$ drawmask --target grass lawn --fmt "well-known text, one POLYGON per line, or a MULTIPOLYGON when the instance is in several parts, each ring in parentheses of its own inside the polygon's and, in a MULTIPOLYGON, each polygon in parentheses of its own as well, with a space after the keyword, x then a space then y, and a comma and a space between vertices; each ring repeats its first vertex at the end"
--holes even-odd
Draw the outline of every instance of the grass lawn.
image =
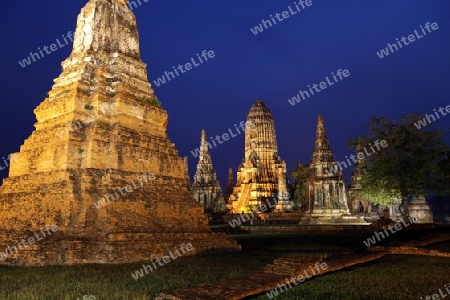
MULTIPOLYGON (((338 272, 323 275, 301 283, 275 297, 278 300, 299 300, 303 299, 314 300, 343 300, 392 300, 423 299, 428 295, 431 296, 446 284, 450 288, 450 258, 443 258, 416 256, 387 256, 379 260, 367 264, 351 267, 338 272)), ((251 299, 270 299, 266 294, 251 299)))
MULTIPOLYGON (((141 268, 142 264, 64 266, 24 268, 0 266, 0 299, 82 299, 84 295, 94 295, 97 299, 153 299, 159 292, 172 290, 250 273, 258 270, 278 257, 306 256, 316 258, 323 258, 366 248, 362 242, 368 235, 354 234, 329 234, 325 235, 310 234, 306 235, 285 235, 273 236, 261 235, 243 236, 236 238, 243 246, 243 252, 196 256, 177 259, 137 280, 133 279, 131 274, 141 268)), ((417 299, 419 295, 431 294, 446 283, 450 283, 450 259, 408 256, 389 256, 379 261, 332 274, 319 277, 304 283, 280 295, 277 299, 417 299)), ((450 251, 450 243, 436 245, 440 250, 450 251)), ((257 299, 268 298, 264 295, 257 299)))

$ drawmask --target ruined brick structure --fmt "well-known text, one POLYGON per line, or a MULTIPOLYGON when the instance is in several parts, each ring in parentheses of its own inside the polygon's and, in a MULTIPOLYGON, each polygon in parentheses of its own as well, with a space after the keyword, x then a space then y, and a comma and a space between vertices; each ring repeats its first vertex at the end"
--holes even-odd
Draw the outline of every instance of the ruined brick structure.
POLYGON ((190 192, 186 158, 179 157, 177 150, 166 134, 168 115, 160 106, 147 78, 146 66, 140 59, 138 32, 135 16, 123 0, 90 0, 78 16, 72 53, 62 64, 63 69, 45 100, 34 110, 37 120, 36 129, 20 148, 20 152, 12 155, 9 175, 0 189, 0 251, 46 226, 56 224, 59 230, 50 237, 18 252, 2 263, 35 265, 88 263, 113 263, 134 262, 162 257, 182 243, 191 242, 195 249, 190 254, 213 250, 236 250, 240 247, 222 234, 212 234, 203 207, 194 200, 190 192), (125 190, 117 199, 98 209, 92 205, 106 194, 113 194, 125 190), (138 188, 129 188, 130 183, 149 173, 154 173, 154 179, 138 188))
POLYGON ((247 116, 245 136, 245 155, 243 163, 240 165, 237 174, 237 183, 230 200, 232 204, 232 213, 239 213, 245 211, 252 210, 268 199, 276 199, 278 203, 275 209, 277 211, 288 211, 292 210, 293 202, 289 200, 290 196, 287 187, 287 174, 285 162, 279 157, 273 116, 269 110, 263 102, 258 99, 251 108, 247 116))
POLYGON ((316 135, 315 146, 310 165, 310 171, 306 181, 306 205, 305 209, 307 213, 315 214, 338 215, 349 213, 345 184, 343 179, 342 172, 338 170, 337 164, 330 147, 323 120, 323 117, 319 114, 316 135))
POLYGON ((426 199, 424 196, 415 196, 417 197, 413 197, 410 203, 408 208, 410 216, 414 219, 415 223, 422 224, 430 224, 434 222, 433 215, 431 208, 426 199))
MULTIPOLYGON (((350 184, 348 187, 348 204, 351 212, 361 214, 369 214, 372 210, 372 204, 367 200, 355 194, 363 188, 360 182, 362 178, 364 170, 364 161, 356 157, 356 162, 354 165, 350 180, 350 184)), ((359 146, 356 153, 360 152, 359 146)))
MULTIPOLYGON (((362 187, 361 181, 364 176, 365 168, 365 160, 358 159, 354 166, 351 177, 351 182, 348 188, 348 197, 350 212, 357 215, 363 215, 364 219, 369 222, 373 222, 381 218, 380 217, 385 215, 385 211, 389 211, 389 218, 396 220, 401 220, 401 216, 399 206, 401 202, 400 199, 394 199, 392 204, 388 205, 378 205, 373 202, 369 199, 364 198, 357 194, 358 191, 362 190, 363 186, 362 187)), ((357 153, 362 151, 359 145, 356 150, 357 153)))
POLYGON ((202 130, 199 158, 193 184, 192 185, 192 193, 195 200, 204 206, 205 212, 210 213, 224 213, 227 211, 221 187, 216 174, 209 151, 209 147, 205 130, 202 130))

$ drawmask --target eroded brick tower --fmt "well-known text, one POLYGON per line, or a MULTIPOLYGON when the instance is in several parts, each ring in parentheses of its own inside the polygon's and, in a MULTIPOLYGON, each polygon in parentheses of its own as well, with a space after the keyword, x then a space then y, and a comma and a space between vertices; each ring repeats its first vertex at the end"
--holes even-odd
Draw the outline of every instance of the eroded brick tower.
POLYGON ((2 263, 35 265, 87 263, 112 263, 133 262, 161 257, 182 243, 191 242, 195 249, 190 254, 211 250, 236 250, 240 247, 233 241, 220 234, 213 234, 209 229, 203 207, 193 199, 188 186, 187 159, 179 157, 177 150, 166 134, 168 115, 160 106, 147 78, 146 66, 140 59, 138 32, 135 16, 123 0, 90 0, 78 16, 72 53, 62 64, 63 70, 46 98, 34 111, 37 119, 36 129, 20 148, 20 153, 12 154, 9 178, 5 179, 0 190, 0 250, 23 238, 27 238, 47 225, 57 225, 59 230, 51 236, 11 255, 2 263), (119 196, 99 209, 92 205, 106 196, 115 194, 119 196), (154 179, 141 185, 130 187, 148 173, 154 173, 154 179))
POLYGON ((247 116, 245 136, 245 154, 244 161, 239 167, 237 174, 237 184, 230 199, 233 213, 240 213, 244 211, 252 210, 269 199, 273 203, 273 198, 277 202, 276 211, 287 211, 291 210, 293 204, 290 198, 287 188, 287 182, 286 165, 278 154, 278 150, 273 115, 262 101, 257 100, 251 108, 247 116))

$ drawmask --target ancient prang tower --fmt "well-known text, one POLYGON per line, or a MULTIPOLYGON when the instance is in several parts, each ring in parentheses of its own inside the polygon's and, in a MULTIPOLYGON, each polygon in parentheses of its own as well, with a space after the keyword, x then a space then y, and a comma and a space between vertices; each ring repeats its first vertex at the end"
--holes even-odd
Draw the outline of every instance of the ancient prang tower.
POLYGON ((166 135, 168 115, 159 105, 147 77, 146 66, 140 59, 138 32, 135 16, 123 0, 90 0, 78 16, 72 53, 62 64, 63 70, 46 98, 34 111, 37 119, 36 129, 20 148, 20 152, 12 155, 9 175, 0 189, 0 249, 13 249, 0 263, 31 265, 134 262, 162 257, 181 244, 191 242, 194 248, 189 255, 214 250, 238 250, 239 246, 224 235, 211 233, 202 206, 193 199, 189 187, 186 158, 179 157, 175 146, 166 135), (16 242, 31 237, 38 231, 52 225, 57 225, 57 232, 27 247, 16 242))
POLYGON ((316 134, 315 147, 310 165, 310 171, 306 183, 306 213, 324 215, 340 215, 349 213, 345 184, 343 180, 342 172, 338 170, 337 164, 330 147, 325 128, 322 116, 319 114, 316 134))
POLYGON ((227 209, 222 192, 222 190, 215 171, 209 151, 209 147, 205 130, 202 130, 199 160, 196 172, 194 176, 194 181, 192 185, 192 192, 195 200, 203 205, 206 213, 225 213, 227 209))
POLYGON ((251 108, 247 116, 245 136, 245 156, 243 162, 239 167, 237 174, 237 183, 230 200, 232 204, 232 212, 237 213, 246 212, 256 209, 258 205, 270 203, 269 207, 274 207, 276 202, 275 211, 288 211, 292 210, 293 202, 289 200, 290 196, 287 187, 286 163, 279 157, 273 116, 269 110, 263 102, 258 99, 251 108))

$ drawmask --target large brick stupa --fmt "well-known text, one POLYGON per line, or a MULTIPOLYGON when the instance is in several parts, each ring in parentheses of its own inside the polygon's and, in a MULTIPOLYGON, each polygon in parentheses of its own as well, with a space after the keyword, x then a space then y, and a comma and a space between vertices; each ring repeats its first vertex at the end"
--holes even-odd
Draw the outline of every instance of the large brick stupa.
POLYGON ((147 78, 146 66, 140 59, 138 31, 135 17, 124 0, 90 0, 78 16, 72 53, 62 64, 63 69, 45 100, 34 110, 37 120, 36 129, 20 148, 20 152, 12 154, 9 176, 0 189, 0 252, 7 250, 0 263, 31 265, 134 262, 160 258, 184 243, 191 243, 195 249, 188 254, 195 254, 207 251, 239 250, 237 243, 221 234, 211 232, 202 206, 193 199, 190 192, 186 158, 179 157, 177 150, 166 134, 168 115, 161 107, 147 78), (26 240, 52 225, 58 228, 56 232, 26 245, 18 242, 26 240))

